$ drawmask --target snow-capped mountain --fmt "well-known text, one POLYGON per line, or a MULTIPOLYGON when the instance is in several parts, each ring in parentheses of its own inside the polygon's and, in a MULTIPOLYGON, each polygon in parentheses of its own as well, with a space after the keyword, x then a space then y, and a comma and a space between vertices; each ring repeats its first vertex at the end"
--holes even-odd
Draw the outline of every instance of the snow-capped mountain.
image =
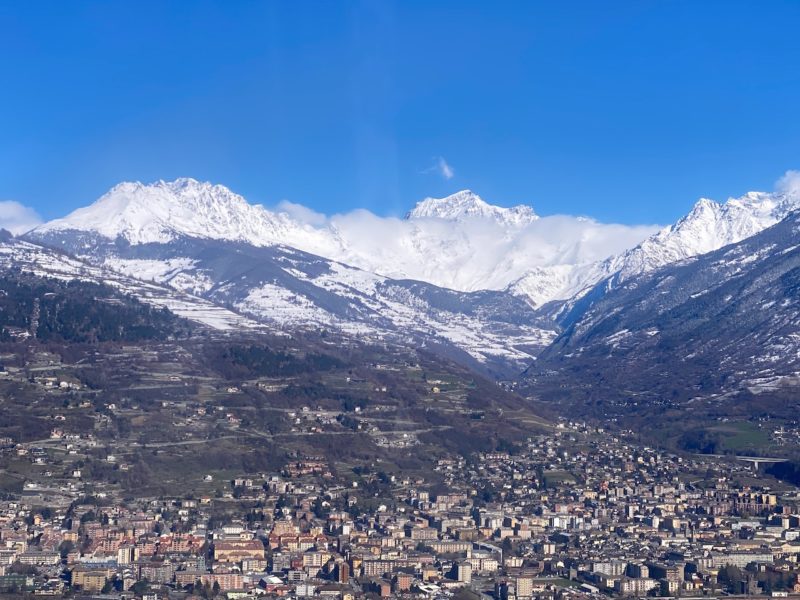
MULTIPOLYGON (((463 191, 441 199, 428 198, 420 202, 404 219, 384 218, 362 211, 309 221, 285 205, 283 210, 270 210, 252 204, 223 186, 186 179, 169 182, 119 184, 94 203, 35 229, 29 238, 58 243, 58 237, 82 235, 89 246, 97 235, 108 240, 122 240, 130 244, 165 243, 181 237, 240 242, 260 247, 283 244, 387 277, 418 280, 460 291, 502 290, 527 274, 574 265, 591 264, 634 246, 655 229, 602 225, 591 220, 568 217, 538 217, 528 205, 505 208, 488 204, 471 191, 463 191)), ((566 298, 563 285, 553 285, 546 275, 528 298, 535 306, 556 298, 566 298)), ((521 285, 511 290, 525 296, 521 285)))
POLYGON ((595 263, 569 264, 534 268, 507 287, 510 292, 530 298, 538 305, 554 300, 566 300, 568 307, 602 281, 608 280, 605 286, 613 287, 630 278, 685 259, 705 254, 748 238, 779 222, 792 211, 800 208, 800 191, 796 188, 771 193, 750 192, 739 198, 732 198, 723 204, 707 199, 700 199, 688 214, 672 225, 664 228, 629 250, 595 263))
POLYGON ((800 378, 800 315, 797 310, 800 285, 800 185, 787 186, 774 192, 753 192, 720 204, 703 198, 680 221, 658 231, 600 224, 589 219, 538 216, 528 207, 502 208, 488 204, 470 191, 420 202, 404 219, 381 218, 364 211, 330 217, 305 218, 297 207, 286 205, 273 211, 252 204, 223 187, 186 179, 149 185, 121 184, 90 206, 29 232, 24 239, 0 240, 0 268, 21 268, 40 275, 106 282, 145 301, 220 329, 264 328, 289 334, 305 330, 334 332, 349 339, 427 348, 503 379, 527 372, 521 381, 565 404, 581 396, 583 409, 604 411, 608 401, 621 416, 637 403, 673 407, 699 399, 707 405, 767 389, 778 398, 800 378))
POLYGON ((621 280, 687 258, 704 254, 745 239, 779 222, 792 211, 800 207, 800 194, 793 190, 773 193, 750 192, 739 198, 731 199, 721 204, 708 199, 702 199, 696 203, 691 212, 676 223, 652 236, 636 247, 608 261, 612 272, 618 273, 621 280))
POLYGON ((41 239, 60 232, 77 231, 91 232, 109 239, 122 239, 131 244, 166 243, 184 236, 208 239, 244 242, 258 246, 286 243, 313 245, 317 242, 330 245, 330 240, 319 240, 328 233, 303 224, 282 213, 269 211, 258 205, 251 205, 243 197, 232 192, 226 187, 188 178, 182 178, 171 182, 161 181, 148 185, 137 182, 125 182, 116 186, 92 204, 74 211, 65 217, 51 221, 35 229, 34 236, 41 239))
POLYGON ((427 198, 419 202, 406 216, 406 220, 425 219, 429 218, 451 220, 464 220, 472 218, 489 219, 502 224, 514 227, 525 226, 539 218, 530 206, 522 205, 506 208, 490 205, 470 190, 463 190, 445 198, 427 198))
MULTIPOLYGON (((725 394, 777 392, 792 396, 800 376, 800 210, 772 226, 735 244, 631 277, 576 312, 570 325, 542 355, 530 375, 558 373, 552 385, 559 386, 558 377, 570 382, 579 395, 594 393, 593 386, 582 386, 582 381, 601 382, 604 400, 624 398, 623 411, 633 411, 636 402, 646 398, 679 403, 707 399, 717 402, 734 400, 725 394)), ((760 209, 766 206, 763 198, 757 200, 760 209)), ((708 206, 713 215, 721 207, 708 206)), ((738 201, 731 209, 739 212, 738 201)))
MULTIPOLYGON (((528 303, 506 292, 481 290, 469 293, 440 288, 426 282, 394 279, 333 260, 329 256, 353 256, 359 237, 345 238, 337 221, 318 228, 302 222, 283 212, 274 212, 249 203, 226 188, 188 179, 144 185, 137 183, 120 184, 90 206, 39 227, 27 235, 27 239, 62 249, 96 266, 174 288, 281 329, 304 328, 333 328, 351 335, 416 339, 463 353, 464 357, 489 367, 522 369, 555 335, 553 328, 537 319, 528 303), (325 256, 303 251, 323 247, 325 256)), ((442 219, 419 217, 427 227, 410 226, 417 218, 397 222, 418 239, 406 262, 415 262, 415 256, 429 255, 426 267, 435 272, 437 255, 447 260, 447 241, 434 234, 442 219)), ((486 210, 474 219, 491 219, 495 227, 502 227, 505 219, 518 217, 527 211, 498 209, 472 197, 440 201, 442 209, 458 204, 468 212, 470 204, 486 210)), ((462 252, 456 258, 467 261, 470 253, 462 252)), ((463 215, 465 225, 473 219, 463 215)), ((392 256, 382 256, 391 264, 392 256)))

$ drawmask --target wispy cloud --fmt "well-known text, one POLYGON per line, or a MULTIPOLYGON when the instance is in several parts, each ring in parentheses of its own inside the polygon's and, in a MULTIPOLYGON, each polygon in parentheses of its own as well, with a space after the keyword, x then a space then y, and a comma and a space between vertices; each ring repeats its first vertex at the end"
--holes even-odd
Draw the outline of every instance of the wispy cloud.
POLYGON ((320 213, 301 204, 292 202, 288 200, 283 200, 275 207, 278 211, 286 213, 296 220, 317 227, 325 225, 328 218, 325 214, 320 213))
POLYGON ((438 161, 437 165, 440 173, 447 181, 453 178, 455 174, 453 169, 447 162, 444 157, 439 156, 438 161))
POLYGON ((33 209, 13 200, 7 200, 5 201, 0 201, 0 227, 9 231, 15 235, 24 233, 42 223, 42 220, 38 213, 33 209))
POLYGON ((446 180, 450 180, 455 176, 455 172, 452 166, 448 163, 444 157, 440 156, 434 158, 434 164, 421 172, 425 174, 437 173, 446 180))

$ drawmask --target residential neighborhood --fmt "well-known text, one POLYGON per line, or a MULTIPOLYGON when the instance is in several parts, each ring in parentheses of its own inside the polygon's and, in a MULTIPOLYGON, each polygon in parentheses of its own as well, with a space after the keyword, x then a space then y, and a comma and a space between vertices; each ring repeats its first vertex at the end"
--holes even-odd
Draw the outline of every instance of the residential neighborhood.
POLYGON ((6 592, 105 598, 207 598, 278 597, 355 599, 365 597, 485 598, 508 599, 650 596, 800 595, 800 497, 795 490, 763 487, 751 463, 729 459, 673 454, 633 444, 628 440, 582 424, 562 422, 552 434, 532 437, 522 449, 481 454, 472 465, 460 456, 437 461, 435 486, 424 478, 399 477, 375 470, 363 470, 348 484, 334 475, 324 456, 303 456, 276 473, 245 473, 225 483, 215 495, 127 498, 104 492, 103 483, 78 482, 59 507, 52 507, 46 491, 30 491, 0 504, 0 587, 6 592))

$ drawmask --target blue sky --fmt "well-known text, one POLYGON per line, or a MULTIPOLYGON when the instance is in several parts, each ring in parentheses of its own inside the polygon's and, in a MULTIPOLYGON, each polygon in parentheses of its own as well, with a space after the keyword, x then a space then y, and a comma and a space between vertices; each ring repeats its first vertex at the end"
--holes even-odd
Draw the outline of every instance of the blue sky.
POLYGON ((119 181, 169 179, 185 175, 224 184, 255 202, 273 206, 285 198, 328 214, 363 207, 380 214, 402 214, 418 199, 470 188, 496 204, 530 203, 541 214, 587 214, 604 221, 667 224, 683 214, 700 195, 721 199, 753 189, 769 189, 786 170, 800 168, 800 1, 549 2, 379 1, 60 2, 0 1, 0 200, 17 200, 50 219, 90 202, 119 181))

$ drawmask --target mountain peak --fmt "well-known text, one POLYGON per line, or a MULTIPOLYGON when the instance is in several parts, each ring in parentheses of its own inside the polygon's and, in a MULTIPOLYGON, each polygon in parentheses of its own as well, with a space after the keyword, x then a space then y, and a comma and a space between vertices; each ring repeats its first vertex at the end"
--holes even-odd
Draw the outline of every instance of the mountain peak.
POLYGON ((530 223, 538 218, 531 207, 523 205, 507 208, 491 205, 486 202, 477 194, 470 190, 463 190, 443 198, 426 198, 418 203, 406 216, 407 220, 432 218, 446 220, 462 220, 470 218, 479 218, 496 220, 506 225, 522 225, 530 223))
POLYGON ((224 186, 203 182, 190 178, 180 178, 172 181, 160 180, 149 185, 138 182, 123 182, 115 186, 95 202, 68 215, 39 227, 33 232, 39 234, 55 230, 92 231, 111 239, 123 238, 132 243, 168 242, 180 236, 245 241, 259 245, 269 244, 275 232, 287 226, 288 217, 272 213, 259 206, 251 205, 242 197, 224 186))

